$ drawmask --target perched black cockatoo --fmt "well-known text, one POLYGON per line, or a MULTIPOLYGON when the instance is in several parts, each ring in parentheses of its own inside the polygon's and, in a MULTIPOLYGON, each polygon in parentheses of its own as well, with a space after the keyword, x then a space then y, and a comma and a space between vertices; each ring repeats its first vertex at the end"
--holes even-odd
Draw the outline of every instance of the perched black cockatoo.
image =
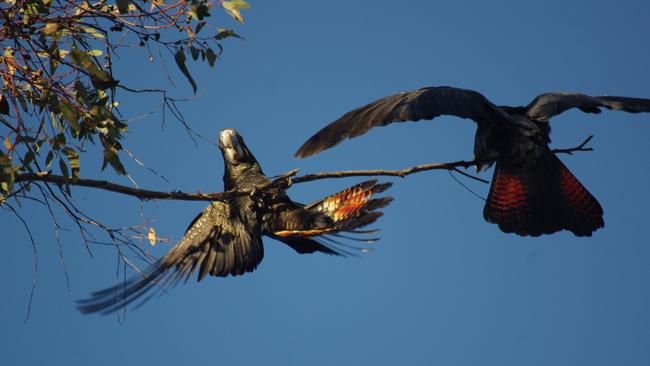
MULTIPOLYGON (((193 220, 182 239, 162 258, 140 274, 118 285, 93 293, 89 298, 79 301, 78 308, 83 313, 111 313, 138 299, 145 301, 151 296, 143 296, 156 293, 152 289, 165 289, 175 285, 181 280, 188 280, 197 269, 199 282, 207 275, 223 277, 254 271, 263 258, 262 234, 284 242, 300 254, 318 252, 336 255, 350 254, 351 249, 364 250, 334 240, 340 233, 367 234, 375 231, 358 229, 376 221, 382 214, 379 210, 393 201, 391 197, 373 198, 390 187, 391 183, 378 183, 374 180, 366 181, 308 205, 293 202, 281 188, 260 189, 270 182, 239 134, 234 129, 225 129, 220 133, 219 144, 225 165, 224 184, 225 191, 252 191, 251 194, 239 195, 224 201, 214 201, 193 220)), ((375 239, 362 240, 370 242, 375 239)))
POLYGON ((427 87, 417 90, 388 96, 347 113, 315 134, 301 146, 295 155, 301 158, 313 155, 336 145, 345 139, 362 135, 374 127, 387 125, 393 122, 414 121, 433 118, 442 115, 451 115, 474 120, 478 125, 475 137, 474 157, 486 163, 479 166, 479 170, 496 162, 492 183, 484 211, 484 217, 488 222, 496 223, 503 232, 534 236, 568 230, 579 236, 589 236, 596 230, 604 226, 603 211, 599 203, 549 148, 550 138, 549 118, 572 108, 577 108, 586 113, 601 113, 600 107, 634 113, 650 111, 650 99, 607 96, 595 97, 574 93, 548 93, 537 96, 527 107, 496 106, 477 91, 448 87, 427 87))

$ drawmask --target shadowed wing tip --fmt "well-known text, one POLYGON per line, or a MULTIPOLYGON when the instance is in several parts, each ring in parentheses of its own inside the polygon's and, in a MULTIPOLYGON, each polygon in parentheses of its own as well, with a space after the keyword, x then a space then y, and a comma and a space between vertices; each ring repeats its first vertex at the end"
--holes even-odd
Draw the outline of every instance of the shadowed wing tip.
POLYGON ((294 154, 295 157, 300 159, 312 156, 335 145, 340 142, 341 138, 337 140, 332 143, 331 140, 321 136, 326 127, 308 139, 294 154))

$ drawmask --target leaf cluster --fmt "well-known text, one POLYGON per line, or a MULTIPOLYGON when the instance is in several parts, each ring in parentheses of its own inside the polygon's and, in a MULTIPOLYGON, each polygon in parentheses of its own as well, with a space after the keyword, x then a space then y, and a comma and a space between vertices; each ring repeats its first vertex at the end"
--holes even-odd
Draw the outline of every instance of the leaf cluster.
MULTIPOLYGON (((114 74, 113 64, 117 53, 124 47, 135 47, 142 50, 146 60, 153 61, 155 53, 171 55, 196 94, 197 86, 186 63, 186 55, 214 66, 223 51, 222 40, 231 37, 241 38, 233 30, 218 28, 208 22, 215 3, 203 0, 109 0, 87 1, 51 0, 9 0, 1 3, 0 39, 4 47, 0 52, 0 139, 4 142, 0 148, 0 194, 6 196, 16 189, 14 185, 16 174, 57 171, 72 183, 79 175, 82 155, 91 147, 98 146, 103 153, 102 169, 110 166, 118 175, 127 173, 120 157, 128 124, 119 112, 120 98, 126 101, 125 95, 144 91, 130 88, 127 81, 114 74)), ((220 8, 239 21, 243 21, 239 10, 249 6, 244 0, 219 1, 220 8)), ((168 103, 166 92, 162 90, 145 89, 144 92, 162 92, 168 103)))

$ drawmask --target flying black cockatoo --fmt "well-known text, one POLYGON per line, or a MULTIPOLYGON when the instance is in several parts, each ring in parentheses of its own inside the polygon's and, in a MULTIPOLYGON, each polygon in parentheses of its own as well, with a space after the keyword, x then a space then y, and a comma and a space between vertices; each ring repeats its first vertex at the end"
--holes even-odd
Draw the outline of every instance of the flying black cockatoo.
POLYGON ((549 118, 575 107, 586 113, 601 113, 600 107, 634 113, 650 111, 650 99, 607 96, 594 97, 576 93, 548 93, 539 95, 526 107, 496 106, 476 91, 450 87, 428 87, 417 90, 388 96, 347 113, 315 134, 301 146, 295 155, 301 158, 313 155, 336 145, 345 139, 362 135, 374 127, 387 125, 394 122, 429 120, 442 115, 451 115, 474 120, 477 124, 474 149, 475 158, 486 163, 476 167, 480 170, 496 162, 493 179, 483 214, 488 222, 495 223, 506 233, 535 236, 568 230, 579 236, 589 236, 596 230, 604 226, 603 211, 599 203, 549 148, 550 138, 549 118))
MULTIPOLYGON (((379 211, 393 200, 389 197, 375 198, 373 196, 389 188, 392 183, 379 183, 371 179, 308 205, 293 202, 281 188, 259 189, 270 183, 270 179, 264 174, 259 164, 244 142, 242 137, 233 129, 224 129, 219 135, 219 145, 225 165, 224 182, 225 191, 251 191, 251 194, 239 195, 224 201, 213 201, 190 224, 183 237, 164 257, 153 264, 146 270, 121 284, 93 293, 89 298, 79 301, 78 308, 83 313, 111 313, 136 300, 146 301, 156 292, 151 290, 170 288, 182 280, 188 280, 197 269, 199 282, 207 275, 223 277, 239 275, 254 271, 263 258, 262 234, 283 242, 300 254, 318 252, 336 255, 352 254, 347 249, 363 249, 333 240, 342 233, 365 234, 375 231, 358 229, 376 221, 383 214, 379 211)), ((370 243, 375 239, 362 240, 370 243)))

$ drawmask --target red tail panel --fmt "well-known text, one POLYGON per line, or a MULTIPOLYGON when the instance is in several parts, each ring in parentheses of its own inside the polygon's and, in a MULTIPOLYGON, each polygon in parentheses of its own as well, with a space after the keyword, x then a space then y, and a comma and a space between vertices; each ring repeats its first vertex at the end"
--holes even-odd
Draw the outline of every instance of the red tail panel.
POLYGON ((598 216, 602 216, 602 209, 597 201, 590 193, 563 164, 561 164, 560 171, 560 184, 568 200, 573 208, 583 214, 594 214, 598 216))
POLYGON ((592 232, 599 228, 604 227, 603 214, 602 208, 598 201, 556 157, 559 164, 559 176, 560 188, 566 200, 566 203, 569 207, 567 211, 569 212, 565 220, 568 229, 578 236, 591 236, 592 232))
POLYGON ((516 165, 509 161, 497 161, 492 185, 484 211, 486 221, 498 224, 500 229, 505 232, 512 232, 522 235, 537 236, 567 229, 578 236, 590 236, 592 232, 604 226, 602 208, 598 202, 553 153, 543 154, 534 165, 528 168, 516 165))
POLYGON ((333 219, 335 223, 359 216, 368 212, 384 206, 376 207, 378 201, 373 199, 373 195, 380 193, 390 187, 389 183, 376 184, 376 180, 370 180, 331 195, 321 200, 306 207, 308 209, 315 210, 324 213, 333 219))
POLYGON ((497 162, 490 192, 484 210, 484 217, 488 222, 497 223, 502 231, 510 233, 514 232, 520 235, 541 235, 537 231, 532 229, 531 210, 529 203, 529 189, 522 172, 511 165, 506 163, 497 162))
POLYGON ((372 195, 372 191, 365 191, 360 187, 356 186, 347 190, 328 198, 324 203, 326 205, 331 202, 333 211, 331 215, 335 222, 349 217, 358 215, 361 211, 368 200, 372 195))
POLYGON ((306 228, 302 227, 298 229, 289 228, 284 222, 281 230, 274 231, 274 235, 282 237, 295 236, 313 236, 330 233, 353 230, 371 223, 381 216, 381 212, 374 212, 385 206, 391 202, 392 198, 388 197, 377 198, 373 198, 373 196, 384 191, 391 186, 391 183, 383 183, 377 184, 376 180, 370 180, 331 195, 319 201, 304 207, 308 211, 320 213, 325 215, 332 221, 330 225, 326 227, 312 228, 306 228))
POLYGON ((525 183, 521 177, 515 174, 502 171, 497 171, 494 178, 491 204, 493 205, 493 208, 499 211, 503 214, 507 214, 510 210, 523 208, 528 205, 527 200, 528 191, 525 183))

